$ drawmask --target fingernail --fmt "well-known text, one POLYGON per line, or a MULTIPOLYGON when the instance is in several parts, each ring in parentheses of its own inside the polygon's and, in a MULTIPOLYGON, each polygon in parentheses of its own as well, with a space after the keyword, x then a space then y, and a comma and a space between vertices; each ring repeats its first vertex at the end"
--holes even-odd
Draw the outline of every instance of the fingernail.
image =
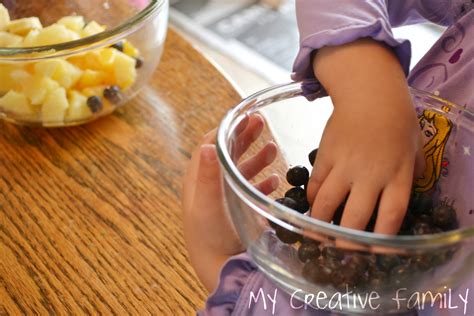
POLYGON ((275 159, 277 151, 276 150, 276 145, 272 142, 268 142, 270 143, 266 146, 271 146, 266 155, 265 159, 265 163, 268 165, 272 163, 275 159))
POLYGON ((217 160, 217 156, 215 146, 210 144, 206 144, 201 146, 201 159, 202 159, 207 162, 214 162, 217 160))
POLYGON ((277 174, 273 174, 271 178, 271 183, 270 183, 272 190, 276 190, 278 188, 280 180, 278 175, 277 174))

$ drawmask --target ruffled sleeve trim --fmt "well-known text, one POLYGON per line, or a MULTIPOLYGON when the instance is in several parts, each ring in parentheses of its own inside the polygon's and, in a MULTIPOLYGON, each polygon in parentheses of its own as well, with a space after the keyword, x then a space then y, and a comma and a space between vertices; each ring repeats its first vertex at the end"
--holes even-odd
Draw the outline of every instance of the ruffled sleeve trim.
POLYGON ((254 285, 262 276, 258 271, 257 267, 246 253, 243 253, 238 255, 234 256, 227 260, 222 269, 220 275, 217 289, 209 296, 204 310, 197 314, 201 316, 204 316, 240 314, 247 305, 241 301, 245 299, 241 297, 242 291, 246 291, 254 286, 254 285))
POLYGON ((301 41, 300 49, 294 63, 292 79, 297 80, 315 79, 311 61, 314 52, 323 47, 328 46, 335 46, 349 43, 361 38, 368 37, 378 41, 383 42, 392 48, 397 56, 406 76, 409 72, 411 53, 411 43, 407 40, 396 40, 392 35, 390 30, 387 30, 381 20, 377 20, 372 24, 351 24, 339 27, 335 29, 329 29, 311 34, 301 41))

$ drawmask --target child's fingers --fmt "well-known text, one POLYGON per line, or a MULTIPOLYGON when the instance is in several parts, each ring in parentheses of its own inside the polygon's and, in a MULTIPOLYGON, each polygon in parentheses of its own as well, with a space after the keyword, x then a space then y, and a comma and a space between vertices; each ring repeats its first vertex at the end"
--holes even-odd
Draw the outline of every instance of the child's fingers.
POLYGON ((201 145, 206 144, 215 144, 216 140, 217 129, 214 129, 204 135, 202 141, 201 140, 201 145))
POLYGON ((334 169, 333 169, 324 181, 316 196, 312 205, 311 212, 312 217, 323 221, 330 222, 332 219, 335 211, 350 191, 350 186, 348 182, 340 172, 334 169))
POLYGON ((267 143, 256 155, 250 158, 243 162, 239 165, 239 169, 242 175, 248 180, 252 179, 254 177, 259 173, 266 167, 272 163, 276 157, 278 150, 276 144, 272 142, 267 143))
POLYGON ((246 128, 249 122, 249 116, 245 116, 237 126, 236 125, 235 131, 235 135, 240 135, 246 128))
POLYGON ((408 202, 411 192, 412 178, 413 170, 406 172, 404 176, 397 175, 397 178, 386 186, 383 191, 380 200, 379 208, 374 232, 376 233, 393 235, 397 234, 400 228, 407 211, 408 202))
POLYGON ((212 201, 213 198, 216 198, 215 202, 219 200, 219 196, 221 192, 221 187, 220 183, 221 179, 220 174, 220 167, 217 159, 217 155, 215 145, 209 144, 205 144, 200 147, 199 165, 196 177, 197 188, 196 188, 199 193, 197 196, 206 196, 206 198, 212 201))
POLYGON ((249 117, 249 121, 245 129, 236 138, 233 145, 233 149, 234 149, 232 157, 234 162, 239 160, 241 157, 248 149, 251 145, 261 134, 263 130, 264 126, 264 121, 260 115, 256 115, 256 114, 249 117))
POLYGON ((273 174, 266 179, 255 185, 255 188, 265 195, 268 195, 275 191, 278 188, 280 180, 278 175, 277 174, 273 174))
POLYGON ((342 219, 340 225, 348 228, 360 230, 364 231, 374 210, 380 191, 381 190, 374 187, 369 183, 355 183, 352 187, 344 209, 342 219))
POLYGON ((310 177, 307 188, 307 198, 310 204, 313 203, 315 198, 323 183, 327 177, 330 173, 332 168, 326 161, 318 157, 317 158, 310 177))

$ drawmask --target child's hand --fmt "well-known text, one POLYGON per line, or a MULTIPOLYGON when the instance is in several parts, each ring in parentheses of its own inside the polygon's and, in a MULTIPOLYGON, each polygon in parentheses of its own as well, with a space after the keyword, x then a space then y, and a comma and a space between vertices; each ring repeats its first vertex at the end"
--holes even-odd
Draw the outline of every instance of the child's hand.
MULTIPOLYGON (((207 289, 211 291, 215 288, 220 269, 229 257, 245 250, 238 237, 227 213, 221 177, 221 172, 216 152, 215 143, 216 129, 206 135, 200 145, 196 149, 193 154, 184 179, 183 193, 184 223, 184 235, 190 260, 198 276, 207 289)), ((237 155, 236 162, 260 135, 264 126, 264 121, 259 115, 253 115, 240 124, 237 131, 238 135, 235 143, 237 155)), ((277 153, 277 146, 273 143, 268 143, 258 154, 239 164, 239 169, 243 176, 250 180, 262 170, 273 162, 277 153)), ((279 183, 279 176, 273 175, 255 186, 263 193, 268 195, 277 188, 279 183)))
POLYGON ((421 146, 420 130, 402 69, 393 53, 381 44, 371 40, 363 39, 347 45, 323 48, 316 56, 314 62, 315 73, 332 98, 335 109, 325 129, 308 188, 308 198, 312 203, 312 217, 330 222, 339 204, 348 196, 340 226, 362 230, 366 228, 378 199, 380 198, 379 210, 374 232, 386 234, 397 234, 406 212, 413 181, 416 160, 423 161, 418 159, 421 146))

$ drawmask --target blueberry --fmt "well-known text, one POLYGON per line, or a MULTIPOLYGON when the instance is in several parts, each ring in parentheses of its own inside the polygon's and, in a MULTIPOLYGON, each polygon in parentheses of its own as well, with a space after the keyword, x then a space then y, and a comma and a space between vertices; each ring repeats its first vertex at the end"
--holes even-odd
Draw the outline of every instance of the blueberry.
POLYGON ((395 266, 390 272, 390 278, 394 285, 398 287, 405 284, 409 279, 413 272, 412 267, 406 264, 400 264, 402 265, 395 266))
POLYGON ((276 226, 275 231, 276 235, 280 241, 286 244, 293 244, 301 240, 301 235, 291 231, 287 229, 280 226, 276 226))
POLYGON ((276 202, 294 210, 297 210, 298 205, 297 205, 296 201, 291 198, 287 197, 283 197, 285 198, 280 198, 275 200, 276 202))
POLYGON ((425 214, 429 215, 431 212, 433 208, 433 200, 431 196, 427 194, 423 193, 413 193, 409 202, 409 204, 408 208, 410 213, 416 216, 418 215, 425 214))
POLYGON ((138 69, 142 67, 144 62, 143 58, 139 57, 136 57, 135 60, 135 68, 138 69))
POLYGON ((432 216, 426 215, 427 214, 422 214, 418 216, 413 218, 413 222, 415 225, 419 223, 424 223, 431 226, 433 225, 433 220, 432 216))
POLYGON ((319 248, 319 243, 311 240, 304 240, 298 249, 298 257, 300 261, 304 263, 311 260, 315 260, 320 256, 321 252, 319 248))
POLYGON ((330 283, 333 270, 330 269, 322 265, 317 261, 309 261, 304 265, 302 273, 303 275, 306 279, 315 283, 322 284, 322 285, 330 283))
POLYGON ((111 47, 121 52, 123 52, 124 46, 123 42, 121 41, 116 43, 112 45, 111 46, 111 47))
POLYGON ((443 203, 433 209, 433 223, 437 226, 445 230, 448 230, 453 229, 457 227, 457 223, 456 212, 454 208, 452 206, 445 203, 443 203))
POLYGON ((392 254, 381 254, 377 255, 377 264, 381 271, 389 271, 393 269, 393 267, 394 267, 401 264, 401 261, 400 256, 392 254))
POLYGON ((314 166, 315 161, 317 156, 318 148, 315 149, 309 153, 308 158, 311 165, 312 166, 314 166))
POLYGON ((306 193, 306 191, 300 187, 293 187, 285 193, 285 197, 291 198, 292 199, 297 203, 296 210, 301 213, 306 213, 309 209, 310 206, 307 200, 306 193))
POLYGON ((92 96, 87 99, 87 104, 92 113, 96 113, 102 110, 103 108, 103 104, 101 99, 97 96, 92 96))
POLYGON ((286 177, 289 184, 295 186, 302 186, 307 184, 309 179, 309 173, 308 169, 303 166, 294 166, 287 171, 286 177))
POLYGON ((415 224, 412 231, 413 233, 413 235, 421 235, 432 234, 433 230, 433 226, 423 222, 417 222, 419 223, 415 223, 415 224))
POLYGON ((410 258, 410 263, 419 270, 421 271, 425 271, 429 270, 432 266, 432 258, 430 255, 424 254, 417 254, 419 255, 415 255, 410 258))
POLYGON ((379 288, 382 286, 387 284, 387 281, 389 276, 387 272, 377 270, 370 273, 369 274, 369 288, 379 288))
POLYGON ((116 85, 113 85, 109 87, 104 89, 103 96, 112 103, 119 103, 122 99, 121 90, 120 92, 120 87, 116 85))
POLYGON ((342 260, 344 258, 344 254, 343 251, 332 246, 327 246, 323 248, 322 253, 323 257, 326 258, 333 258, 338 260, 342 260))

